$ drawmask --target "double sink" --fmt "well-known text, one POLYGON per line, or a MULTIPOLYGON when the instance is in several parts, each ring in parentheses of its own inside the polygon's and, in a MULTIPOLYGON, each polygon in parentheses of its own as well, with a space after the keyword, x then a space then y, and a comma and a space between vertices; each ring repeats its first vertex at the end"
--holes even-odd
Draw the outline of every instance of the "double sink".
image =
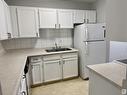
POLYGON ((52 49, 46 49, 46 52, 55 52, 66 51, 73 50, 69 48, 54 48, 52 49))

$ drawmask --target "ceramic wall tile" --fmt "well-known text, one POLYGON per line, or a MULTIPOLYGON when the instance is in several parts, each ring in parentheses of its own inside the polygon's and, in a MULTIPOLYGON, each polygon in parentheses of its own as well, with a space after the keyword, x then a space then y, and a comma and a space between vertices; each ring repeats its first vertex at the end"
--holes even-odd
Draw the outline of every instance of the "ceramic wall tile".
POLYGON ((38 38, 26 38, 12 39, 10 40, 2 41, 2 45, 3 45, 5 49, 13 49, 28 48, 44 48, 55 47, 55 43, 57 43, 59 47, 60 46, 67 47, 71 47, 73 43, 72 30, 70 29, 40 29, 40 37, 38 38))

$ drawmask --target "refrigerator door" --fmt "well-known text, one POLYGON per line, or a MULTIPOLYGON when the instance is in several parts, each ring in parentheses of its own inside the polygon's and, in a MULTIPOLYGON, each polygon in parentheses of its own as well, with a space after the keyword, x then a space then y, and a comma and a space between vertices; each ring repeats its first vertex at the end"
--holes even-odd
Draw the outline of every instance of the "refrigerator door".
POLYGON ((104 41, 99 41, 95 42, 87 42, 87 46, 85 41, 84 44, 87 49, 86 48, 84 55, 85 53, 85 63, 84 68, 85 78, 87 78, 89 76, 88 71, 86 67, 86 65, 92 65, 104 63, 106 62, 106 42, 104 41))
POLYGON ((92 41, 97 40, 95 41, 101 40, 105 40, 105 34, 106 36, 105 32, 106 34, 105 24, 85 24, 84 26, 84 30, 83 34, 84 38, 83 41, 92 41))
MULTIPOLYGON (((87 37, 86 36, 87 33, 85 32, 86 26, 90 27, 94 27, 95 30, 96 27, 95 26, 97 25, 93 24, 81 24, 83 25, 79 25, 75 27, 74 34, 74 47, 78 49, 79 51, 79 64, 80 76, 84 79, 86 79, 89 75, 88 76, 88 71, 86 67, 86 65, 96 64, 105 63, 106 61, 106 42, 104 41, 96 41, 102 39, 104 40, 104 32, 103 34, 101 30, 101 34, 98 30, 98 33, 97 33, 93 33, 97 31, 89 31, 90 33, 88 34, 92 34, 89 37, 89 39, 92 38, 92 41, 85 41, 87 37), (99 35, 100 35, 102 36, 100 37, 99 35), (97 34, 98 34, 99 34, 98 36, 97 34)), ((101 27, 104 25, 100 25, 101 27)))

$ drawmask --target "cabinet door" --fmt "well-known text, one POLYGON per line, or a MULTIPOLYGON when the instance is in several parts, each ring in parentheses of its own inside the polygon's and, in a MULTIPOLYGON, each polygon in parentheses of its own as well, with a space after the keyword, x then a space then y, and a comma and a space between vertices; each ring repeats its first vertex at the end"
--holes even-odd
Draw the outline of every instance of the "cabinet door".
POLYGON ((73 28, 73 11, 69 10, 58 10, 58 18, 59 28, 73 28))
POLYGON ((63 59, 63 78, 66 78, 78 76, 78 62, 77 58, 69 58, 67 59, 63 59))
POLYGON ((50 61, 44 62, 44 82, 46 82, 58 80, 62 79, 62 75, 61 66, 62 66, 60 61, 58 60, 54 61, 50 61))
POLYGON ((87 23, 96 23, 96 11, 94 10, 87 10, 86 13, 86 19, 87 23))
POLYGON ((10 8, 4 1, 4 6, 6 19, 7 30, 8 38, 13 38, 12 35, 12 26, 10 13, 10 8))
POLYGON ((4 1, 2 0, 0 0, 0 40, 8 39, 7 33, 7 29, 6 18, 4 6, 4 1))
POLYGON ((57 14, 55 9, 39 9, 39 18, 40 24, 40 28, 56 28, 57 22, 57 14))
POLYGON ((39 63, 32 63, 32 77, 33 85, 42 83, 43 81, 43 73, 42 66, 42 62, 37 62, 39 63))
POLYGON ((35 8, 18 7, 17 10, 18 24, 19 36, 22 37, 37 37, 39 32, 38 22, 38 18, 37 9, 35 8))
POLYGON ((85 13, 84 15, 84 10, 75 10, 74 13, 74 23, 84 23, 85 21, 85 17, 84 19, 85 13))
POLYGON ((13 38, 18 38, 19 36, 18 27, 17 20, 16 7, 14 6, 10 6, 10 12, 11 18, 12 32, 13 38))

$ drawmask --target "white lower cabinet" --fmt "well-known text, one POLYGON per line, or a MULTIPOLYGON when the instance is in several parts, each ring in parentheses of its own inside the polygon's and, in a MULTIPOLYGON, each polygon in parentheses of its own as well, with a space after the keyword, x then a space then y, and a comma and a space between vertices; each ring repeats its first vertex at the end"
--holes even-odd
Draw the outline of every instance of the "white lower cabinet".
POLYGON ((32 85, 34 85, 38 84, 43 83, 43 73, 42 66, 42 62, 37 62, 39 63, 33 63, 32 66, 32 85))
POLYGON ((78 59, 76 58, 69 58, 67 59, 63 59, 63 78, 66 78, 78 76, 78 59))
POLYGON ((58 80, 62 79, 61 70, 61 65, 62 67, 60 60, 53 60, 55 61, 50 61, 44 62, 44 82, 46 82, 58 80))
POLYGON ((41 84, 43 83, 55 81, 64 79, 78 76, 78 59, 77 52, 75 53, 68 53, 60 54, 48 55, 40 57, 33 57, 31 58, 32 72, 32 78, 33 84, 31 85, 41 84))

